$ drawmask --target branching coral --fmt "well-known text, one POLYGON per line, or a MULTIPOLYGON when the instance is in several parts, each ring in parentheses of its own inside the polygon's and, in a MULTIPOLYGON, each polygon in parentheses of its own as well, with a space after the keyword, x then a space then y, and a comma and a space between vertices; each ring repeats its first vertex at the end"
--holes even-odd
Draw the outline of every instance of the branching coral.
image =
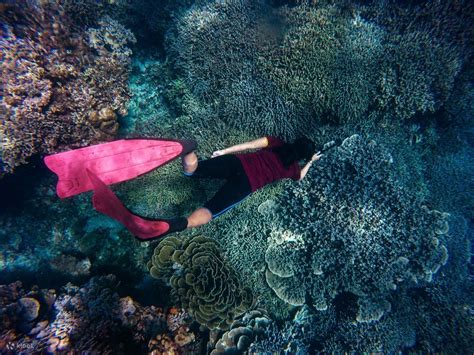
POLYGON ((280 46, 270 49, 260 57, 258 62, 269 80, 275 83, 279 90, 280 95, 308 114, 318 117, 328 114, 343 122, 360 119, 374 99, 374 89, 378 72, 378 66, 383 48, 384 31, 375 25, 365 21, 359 17, 353 18, 340 13, 338 7, 330 6, 312 7, 298 6, 292 8, 284 7, 279 10, 280 16, 285 19, 287 30, 280 46))
POLYGON ((212 239, 201 236, 196 236, 187 240, 183 240, 172 237, 164 239, 157 247, 152 258, 150 272, 153 277, 160 278, 168 278, 174 293, 180 300, 183 305, 198 322, 210 328, 216 328, 227 329, 235 317, 245 312, 253 303, 252 293, 246 288, 242 287, 237 275, 226 263, 216 242, 212 239))
POLYGON ((228 124, 256 134, 274 134, 293 137, 312 128, 321 121, 352 122, 374 121, 382 118, 386 120, 406 120, 416 115, 435 111, 445 104, 453 87, 454 80, 465 62, 461 46, 441 36, 433 36, 434 23, 406 26, 390 32, 364 7, 340 2, 321 2, 311 5, 284 6, 275 9, 263 3, 240 0, 228 0, 192 7, 179 18, 168 36, 168 48, 181 77, 200 106, 219 116, 228 124))
POLYGON ((214 114, 219 114, 228 125, 235 128, 243 128, 256 134, 271 134, 295 135, 296 128, 304 126, 304 118, 297 116, 291 105, 278 94, 273 83, 264 79, 259 73, 256 63, 258 54, 267 39, 263 34, 272 32, 266 29, 272 23, 271 8, 262 1, 236 0, 227 0, 193 7, 182 15, 176 23, 175 30, 170 32, 167 39, 169 52, 191 91, 203 106, 209 105, 214 114))
POLYGON ((275 217, 275 224, 266 254, 267 266, 267 281, 279 297, 294 305, 310 302, 317 309, 325 311, 336 295, 342 292, 350 292, 358 297, 359 308, 357 318, 360 323, 379 319, 391 308, 385 297, 400 284, 421 285, 431 281, 441 266, 446 263, 448 256, 443 240, 448 230, 447 215, 427 208, 410 193, 400 186, 392 169, 392 156, 373 141, 367 142, 356 134, 344 141, 341 147, 320 162, 302 183, 293 187, 279 199, 275 217))
POLYGON ((3 91, 2 112, 5 116, 0 127, 2 162, 4 172, 12 172, 15 167, 26 162, 31 155, 38 153, 50 153, 71 146, 78 146, 113 137, 117 130, 117 114, 124 115, 129 97, 127 85, 130 50, 125 46, 134 40, 133 35, 122 26, 109 18, 104 18, 97 29, 91 29, 86 32, 75 27, 61 7, 51 2, 32 1, 21 6, 17 5, 2 11, 1 16, 5 24, 1 38, 3 91), (90 117, 94 120, 96 116, 101 116, 101 123, 97 124, 89 121, 90 117))
POLYGON ((386 53, 384 59, 382 75, 378 77, 377 102, 378 109, 386 115, 393 116, 399 119, 407 119, 412 117, 417 113, 435 112, 446 102, 453 88, 454 80, 462 67, 461 54, 458 48, 450 44, 443 43, 432 37, 432 33, 425 31, 414 31, 401 35, 392 34, 389 38, 389 42, 386 46, 386 53))

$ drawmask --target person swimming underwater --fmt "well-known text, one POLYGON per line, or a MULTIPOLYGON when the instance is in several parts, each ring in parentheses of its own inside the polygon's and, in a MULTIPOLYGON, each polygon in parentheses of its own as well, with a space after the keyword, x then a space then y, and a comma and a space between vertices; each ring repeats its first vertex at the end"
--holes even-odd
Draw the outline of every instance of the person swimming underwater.
MULTIPOLYGON (((194 140, 158 138, 144 139, 122 139, 49 155, 44 158, 45 165, 58 176, 56 192, 60 198, 67 198, 88 191, 93 191, 92 202, 95 209, 121 223, 140 241, 150 241, 184 229, 197 227, 207 223, 236 205, 253 192, 275 181, 287 178, 300 180, 304 178, 313 162, 322 156, 321 152, 314 154, 315 144, 307 138, 302 137, 288 144, 276 137, 268 136, 220 150, 215 151, 210 159, 199 161, 195 152, 197 144, 194 140), (150 219, 134 213, 126 207, 109 186, 136 178, 170 162, 178 157, 182 158, 184 174, 193 178, 215 178, 226 179, 225 183, 212 198, 188 217, 150 219), (302 169, 298 163, 302 160, 307 161, 302 169), (251 149, 257 149, 257 151, 241 153, 251 149)), ((322 147, 322 153, 340 144, 336 141, 329 142, 322 147)))
POLYGON ((257 190, 273 182, 287 178, 299 181, 304 178, 313 162, 321 158, 322 154, 318 152, 314 155, 315 145, 309 138, 301 137, 289 144, 274 136, 267 136, 254 140, 215 151, 210 159, 199 161, 195 151, 190 152, 182 157, 182 162, 184 174, 192 178, 210 178, 225 179, 226 181, 213 197, 202 206, 198 208, 187 217, 174 218, 168 233, 175 232, 204 225, 233 207, 257 190), (241 153, 245 150, 260 149, 253 152, 241 153), (305 165, 301 168, 299 161, 306 161, 305 165))

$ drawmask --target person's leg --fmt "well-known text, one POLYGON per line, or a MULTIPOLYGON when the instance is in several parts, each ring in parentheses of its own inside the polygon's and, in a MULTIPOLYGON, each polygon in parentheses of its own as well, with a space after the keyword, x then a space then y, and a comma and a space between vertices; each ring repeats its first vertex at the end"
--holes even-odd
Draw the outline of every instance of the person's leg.
POLYGON ((201 207, 197 209, 187 218, 188 222, 187 228, 191 228, 200 226, 205 224, 209 222, 212 218, 212 214, 209 209, 208 209, 204 207, 201 207))
POLYGON ((198 161, 196 154, 190 153, 183 157, 183 173, 188 176, 195 178, 206 178, 229 179, 241 173, 242 169, 242 166, 239 159, 234 155, 230 154, 221 156, 214 158, 198 161))
POLYGON ((197 156, 194 151, 190 153, 189 153, 182 157, 182 164, 184 172, 187 175, 192 175, 197 168, 198 166, 198 160, 197 156))

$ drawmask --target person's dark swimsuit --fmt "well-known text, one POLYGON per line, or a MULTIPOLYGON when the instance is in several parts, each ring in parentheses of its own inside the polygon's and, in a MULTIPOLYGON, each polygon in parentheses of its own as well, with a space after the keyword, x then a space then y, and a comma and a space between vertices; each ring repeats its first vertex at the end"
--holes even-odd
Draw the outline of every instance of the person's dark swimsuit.
POLYGON ((227 179, 226 183, 220 188, 213 198, 203 205, 211 212, 213 218, 217 217, 240 202, 253 192, 272 182, 286 178, 299 179, 301 170, 298 162, 295 162, 286 169, 278 157, 271 149, 286 144, 277 137, 267 136, 268 146, 258 151, 250 153, 232 154, 224 155, 198 162, 198 167, 194 173, 185 175, 198 178, 212 178, 227 179))

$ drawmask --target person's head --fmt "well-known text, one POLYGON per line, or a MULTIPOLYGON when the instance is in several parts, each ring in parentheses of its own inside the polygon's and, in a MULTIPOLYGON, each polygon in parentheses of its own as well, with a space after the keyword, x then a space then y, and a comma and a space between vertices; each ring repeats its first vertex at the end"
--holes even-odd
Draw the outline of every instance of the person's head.
POLYGON ((309 161, 315 152, 316 148, 315 143, 306 137, 302 137, 298 138, 291 143, 287 143, 281 146, 274 148, 273 150, 278 156, 282 162, 285 167, 289 167, 293 162, 298 161, 304 160, 305 162, 309 161))

